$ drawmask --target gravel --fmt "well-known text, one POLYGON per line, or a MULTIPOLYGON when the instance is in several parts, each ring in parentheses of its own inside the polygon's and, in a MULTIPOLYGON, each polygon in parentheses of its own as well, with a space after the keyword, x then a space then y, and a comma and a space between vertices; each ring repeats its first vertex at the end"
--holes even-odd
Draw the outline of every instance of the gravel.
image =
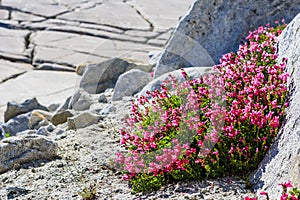
POLYGON ((225 200, 244 199, 244 195, 254 196, 246 186, 244 182, 235 177, 229 177, 215 180, 189 181, 175 183, 167 185, 157 191, 145 194, 141 193, 133 194, 127 182, 122 180, 122 175, 114 165, 115 152, 122 151, 119 144, 120 136, 118 132, 120 125, 120 119, 125 113, 123 109, 129 105, 121 102, 117 102, 114 104, 119 112, 109 115, 101 122, 82 129, 74 130, 60 131, 66 129, 67 124, 59 125, 50 137, 58 142, 59 148, 59 153, 56 159, 52 161, 37 161, 23 165, 21 168, 12 170, 0 175, 0 200, 15 199, 21 200, 30 199, 83 199, 79 194, 85 190, 90 192, 93 188, 96 194, 96 199, 129 199, 175 199, 204 199, 225 200))

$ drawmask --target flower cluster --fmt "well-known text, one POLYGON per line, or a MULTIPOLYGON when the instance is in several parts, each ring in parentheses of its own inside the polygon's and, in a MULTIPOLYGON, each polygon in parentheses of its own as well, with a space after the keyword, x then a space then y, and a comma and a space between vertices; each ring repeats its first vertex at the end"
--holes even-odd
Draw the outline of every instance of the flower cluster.
POLYGON ((276 52, 275 46, 278 34, 282 30, 268 27, 260 27, 256 30, 250 33, 246 39, 250 41, 240 46, 237 54, 230 53, 223 56, 220 60, 220 65, 215 66, 216 70, 220 73, 223 80, 226 92, 227 105, 227 109, 223 134, 219 137, 222 141, 222 151, 226 153, 222 159, 230 161, 225 163, 232 172, 254 168, 263 157, 275 138, 284 113, 284 109, 288 106, 285 100, 287 90, 285 85, 287 81, 288 75, 284 71, 287 59, 283 59, 281 63, 277 64, 276 60, 278 56, 276 52), (239 166, 239 168, 231 168, 234 166, 239 166))
MULTIPOLYGON (((179 85, 176 79, 170 76, 170 80, 165 81, 161 87, 161 91, 157 90, 153 92, 148 92, 148 97, 140 96, 136 102, 132 102, 131 111, 131 117, 125 122, 127 126, 119 131, 122 135, 121 142, 130 152, 125 156, 118 152, 117 162, 123 164, 123 169, 127 172, 123 178, 127 180, 133 178, 139 173, 150 173, 154 175, 167 173, 178 170, 184 171, 186 166, 192 160, 199 163, 199 157, 195 156, 201 150, 201 154, 206 154, 211 151, 209 144, 218 142, 218 127, 220 127, 227 108, 219 103, 226 99, 218 99, 225 96, 221 94, 223 88, 218 86, 222 85, 219 81, 220 79, 213 75, 205 77, 200 77, 193 80, 189 79, 184 70, 182 74, 187 80, 183 84, 179 85), (209 134, 206 127, 210 127, 210 132, 209 134)), ((216 150, 213 155, 218 155, 216 150)))
MULTIPOLYGON (((290 181, 287 182, 278 184, 281 186, 282 186, 282 193, 280 197, 280 200, 299 200, 300 198, 300 190, 297 189, 299 188, 294 187, 293 189, 293 186, 290 181), (292 188, 289 192, 288 194, 287 189, 288 188, 292 188)), ((260 192, 260 194, 266 196, 266 200, 268 200, 270 199, 268 193, 264 191, 260 192)), ((255 197, 251 197, 253 198, 247 196, 243 199, 246 200, 257 200, 259 199, 255 197)))
POLYGON ((195 178, 214 177, 232 174, 240 174, 255 169, 276 137, 287 104, 285 98, 287 92, 286 85, 288 74, 284 73, 286 58, 277 64, 276 43, 277 37, 286 25, 281 25, 276 28, 272 28, 267 25, 249 33, 246 44, 240 45, 237 53, 228 53, 221 58, 219 65, 214 66, 215 73, 201 76, 195 79, 190 79, 183 69, 182 74, 186 81, 180 84, 175 78, 171 77, 161 85, 161 90, 147 93, 147 96, 142 96, 132 103, 131 110, 131 116, 124 122, 126 126, 120 130, 122 136, 121 143, 127 150, 127 154, 117 153, 117 162, 120 166, 124 174, 123 178, 130 181, 134 190, 139 191, 153 189, 147 188, 152 181, 155 188, 159 187, 159 182, 166 182, 170 180, 178 180, 186 178, 195 178))

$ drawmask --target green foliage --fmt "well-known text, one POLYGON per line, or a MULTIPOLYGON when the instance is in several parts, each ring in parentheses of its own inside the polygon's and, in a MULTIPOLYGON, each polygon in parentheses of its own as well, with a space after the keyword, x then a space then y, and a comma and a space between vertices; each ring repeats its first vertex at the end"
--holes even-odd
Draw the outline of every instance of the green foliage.
POLYGON ((132 104, 132 114, 127 123, 127 128, 121 131, 122 136, 121 143, 128 150, 128 154, 124 155, 120 153, 117 159, 125 174, 123 178, 130 181, 133 191, 137 192, 158 190, 162 185, 170 182, 188 179, 202 179, 208 177, 220 177, 234 174, 244 177, 257 167, 277 135, 280 124, 284 117, 284 110, 287 106, 285 99, 287 91, 285 84, 288 76, 284 71, 286 59, 278 64, 276 60, 277 56, 275 45, 276 38, 281 32, 285 25, 281 25, 275 28, 260 27, 255 31, 250 33, 248 37, 249 43, 240 46, 238 53, 230 53, 223 56, 220 64, 214 67, 220 74, 201 77, 194 80, 190 79, 184 71, 182 74, 186 80, 183 84, 179 84, 171 78, 173 90, 169 89, 166 85, 162 85, 162 91, 155 91, 149 94, 150 98, 142 97, 132 104))
POLYGON ((98 198, 96 198, 97 196, 97 191, 96 184, 92 184, 88 187, 85 187, 82 191, 78 193, 83 199, 84 200, 94 200, 98 198))

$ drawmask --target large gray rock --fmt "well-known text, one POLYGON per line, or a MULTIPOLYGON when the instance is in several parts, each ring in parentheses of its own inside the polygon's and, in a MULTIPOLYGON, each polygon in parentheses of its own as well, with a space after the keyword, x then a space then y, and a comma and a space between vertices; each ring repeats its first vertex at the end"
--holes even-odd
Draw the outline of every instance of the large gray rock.
POLYGON ((92 64, 87 66, 81 80, 80 84, 80 88, 82 88, 86 91, 93 94, 98 93, 104 92, 107 88, 113 88, 115 85, 119 76, 125 72, 130 70, 133 69, 139 69, 148 72, 150 71, 152 67, 148 65, 138 65, 134 63, 121 59, 117 58, 113 58, 115 59, 108 60, 99 64, 92 64))
MULTIPOLYGON (((164 74, 161 76, 157 78, 156 78, 146 85, 138 94, 139 95, 146 95, 146 92, 149 91, 155 91, 156 89, 160 89, 161 84, 165 81, 168 80, 170 75, 176 78, 179 82, 183 82, 185 80, 181 74, 181 70, 177 70, 164 74)), ((216 72, 211 68, 213 67, 189 67, 191 68, 186 68, 185 71, 188 75, 190 78, 194 79, 200 76, 214 72, 216 72)))
POLYGON ((43 159, 44 160, 50 160, 54 158, 57 154, 58 146, 57 144, 49 140, 44 137, 36 135, 27 135, 25 136, 16 136, 7 138, 0 141, 0 173, 3 173, 11 169, 17 168, 21 167, 22 164, 32 162, 43 159))
POLYGON ((254 185, 254 189, 261 191, 264 190, 268 192, 271 199, 278 199, 281 192, 281 189, 278 183, 286 182, 290 180, 294 186, 300 188, 300 120, 300 67, 300 13, 285 29, 279 38, 278 47, 279 61, 283 58, 288 58, 286 71, 290 74, 290 78, 288 80, 288 85, 289 95, 288 93, 289 106, 286 110, 286 120, 275 143, 270 149, 268 153, 257 170, 252 176, 250 180, 254 185))
POLYGON ((112 97, 112 101, 120 100, 125 96, 131 96, 135 93, 139 91, 148 83, 152 80, 152 76, 151 78, 149 71, 148 73, 137 69, 133 69, 123 74, 119 77, 115 87, 114 89, 114 93, 112 97))
POLYGON ((211 66, 213 62, 218 63, 221 56, 225 53, 234 52, 238 49, 238 45, 242 42, 244 37, 248 34, 249 30, 253 30, 259 26, 269 23, 274 24, 275 20, 285 19, 288 23, 297 15, 300 10, 300 5, 298 1, 290 0, 283 1, 281 0, 250 0, 246 2, 243 0, 226 0, 222 1, 216 0, 196 0, 186 15, 182 18, 173 35, 169 41, 157 65, 155 73, 155 77, 172 70, 184 67, 197 66, 211 66))
POLYGON ((16 116, 22 114, 29 112, 33 110, 38 109, 48 111, 47 107, 44 106, 39 103, 36 98, 32 98, 34 99, 28 99, 21 103, 20 104, 15 102, 8 102, 7 105, 7 109, 4 114, 4 118, 5 122, 6 122, 16 116))

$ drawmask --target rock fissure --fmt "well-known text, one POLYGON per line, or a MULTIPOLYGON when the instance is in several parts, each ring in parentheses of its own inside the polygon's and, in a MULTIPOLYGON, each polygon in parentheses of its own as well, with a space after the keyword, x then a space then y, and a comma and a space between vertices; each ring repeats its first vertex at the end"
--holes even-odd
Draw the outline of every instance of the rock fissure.
POLYGON ((20 73, 14 74, 11 76, 6 78, 1 81, 0 80, 0 84, 4 83, 10 80, 15 79, 20 76, 26 73, 26 71, 20 73))
POLYGON ((142 19, 149 24, 150 29, 148 30, 152 32, 155 28, 154 23, 153 23, 143 15, 141 11, 140 11, 133 5, 131 5, 131 6, 142 19))

